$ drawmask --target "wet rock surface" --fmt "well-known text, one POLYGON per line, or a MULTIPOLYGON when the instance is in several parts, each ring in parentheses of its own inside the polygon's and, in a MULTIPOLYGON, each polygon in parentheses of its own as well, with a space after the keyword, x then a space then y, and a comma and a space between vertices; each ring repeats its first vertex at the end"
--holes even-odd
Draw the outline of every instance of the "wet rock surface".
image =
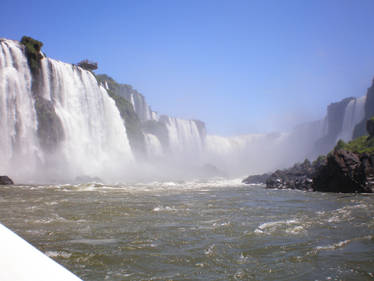
POLYGON ((7 176, 0 176, 0 185, 12 185, 15 183, 7 176))
POLYGON ((341 192, 345 193, 362 192, 366 192, 370 193, 374 191, 373 179, 374 175, 374 155, 369 155, 365 153, 361 154, 343 150, 338 150, 328 155, 326 164, 315 171, 313 178, 313 190, 327 192, 341 192))

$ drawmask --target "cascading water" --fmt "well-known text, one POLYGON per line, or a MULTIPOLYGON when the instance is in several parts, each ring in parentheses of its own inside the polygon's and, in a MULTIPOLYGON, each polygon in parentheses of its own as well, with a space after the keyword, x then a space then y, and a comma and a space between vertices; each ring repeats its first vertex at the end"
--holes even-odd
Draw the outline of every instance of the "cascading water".
MULTIPOLYGON (((114 101, 109 96, 106 90, 109 86, 107 81, 100 86, 92 73, 79 67, 44 57, 41 61, 41 70, 34 82, 21 44, 11 40, 0 39, 0 131, 3 136, 0 140, 0 152, 3 158, 0 164, 0 174, 7 174, 16 179, 34 179, 40 181, 44 179, 68 180, 83 175, 105 179, 125 178, 126 165, 134 159, 127 136, 126 129, 114 101), (62 135, 52 130, 52 140, 44 141, 43 136, 50 137, 48 127, 53 128, 56 122, 61 126, 62 135), (57 120, 51 123, 49 117, 45 118, 42 108, 51 110, 57 120)), ((235 137, 206 136, 205 125, 199 121, 160 116, 149 107, 144 97, 130 86, 119 84, 116 94, 126 98, 132 105, 142 125, 140 133, 144 133, 145 151, 150 160, 167 165, 185 172, 187 166, 202 167, 206 164, 211 164, 229 173, 265 172, 278 167, 285 167, 303 159, 312 148, 316 140, 328 134, 328 120, 312 123, 287 134, 248 135, 235 137)), ((350 100, 345 109, 343 125, 339 138, 351 140, 353 128, 363 117, 366 97, 350 100)))
POLYGON ((169 140, 169 146, 172 153, 177 155, 181 155, 187 156, 192 154, 189 153, 200 153, 203 148, 203 137, 201 135, 195 120, 187 120, 165 116, 161 116, 161 120, 166 126, 168 132, 169 140))
POLYGON ((345 141, 348 141, 352 140, 353 131, 355 127, 364 117, 365 111, 364 109, 366 100, 366 96, 362 96, 362 97, 355 99, 351 100, 348 104, 345 110, 342 130, 337 139, 337 140, 341 139, 345 141))
POLYGON ((159 140, 155 135, 146 133, 145 136, 146 147, 147 151, 147 155, 148 155, 150 159, 159 158, 157 157, 162 157, 164 154, 162 146, 159 140))
MULTIPOLYGON (((115 104, 103 87, 99 86, 93 74, 78 67, 51 59, 45 58, 41 62, 42 84, 38 93, 31 93, 31 75, 20 44, 9 40, 1 40, 1 66, 0 71, 1 91, 0 100, 1 112, 0 128, 3 136, 0 149, 8 161, 12 162, 22 156, 22 162, 18 166, 17 171, 24 171, 38 161, 42 163, 44 178, 52 178, 61 180, 83 175, 105 179, 110 179, 113 175, 122 175, 126 164, 133 159, 123 121, 115 104), (53 153, 48 153, 41 148, 37 139, 37 130, 38 126, 33 94, 52 102, 55 111, 62 124, 64 136, 53 153), (31 158, 32 163, 25 160, 31 158)), ((3 167, 1 173, 14 174, 10 166, 3 167)))
POLYGON ((0 153, 2 157, 0 163, 0 174, 8 174, 17 177, 33 174, 33 169, 42 156, 36 133, 37 127, 37 120, 31 88, 31 74, 28 67, 27 61, 23 53, 21 46, 15 41, 0 39, 0 131, 2 136, 0 139, 0 153))
POLYGON ((54 102, 56 112, 62 122, 65 135, 65 139, 61 147, 64 155, 68 160, 75 175, 83 174, 86 175, 100 175, 105 176, 102 172, 118 171, 118 166, 123 164, 132 159, 132 154, 127 137, 125 128, 122 120, 113 100, 107 94, 106 90, 97 84, 95 77, 89 72, 75 66, 58 61, 48 59, 48 68, 43 68, 43 74, 48 77, 49 84, 42 91, 46 93, 51 93, 51 98, 54 102))
POLYGON ((244 135, 232 137, 226 137, 210 135, 206 136, 205 152, 205 162, 214 164, 220 169, 228 173, 233 176, 240 176, 249 172, 254 173, 260 173, 267 172, 277 167, 286 165, 292 163, 293 156, 291 156, 289 147, 292 141, 288 134, 254 134, 252 135, 244 135))
MULTIPOLYGON (((114 90, 116 94, 123 97, 132 104, 133 108, 137 115, 140 121, 154 120, 158 121, 159 117, 157 113, 153 111, 147 103, 144 96, 137 91, 133 89, 130 85, 124 84, 119 84, 115 85, 117 86, 114 90)), ((107 89, 109 89, 110 88, 107 83, 103 85, 107 89)))

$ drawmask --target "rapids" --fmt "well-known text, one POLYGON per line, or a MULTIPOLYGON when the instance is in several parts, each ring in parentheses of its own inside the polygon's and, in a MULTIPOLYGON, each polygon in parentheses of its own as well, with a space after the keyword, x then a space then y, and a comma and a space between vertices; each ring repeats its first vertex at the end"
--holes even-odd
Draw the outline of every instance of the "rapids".
POLYGON ((242 185, 239 180, 227 181, 213 181, 157 182, 132 184, 104 185, 95 183, 76 185, 46 185, 4 186, 0 187, 0 210, 3 224, 10 228, 84 280, 289 280, 372 280, 374 260, 374 196, 364 194, 350 195, 318 193, 284 190, 268 190, 260 186, 242 185))

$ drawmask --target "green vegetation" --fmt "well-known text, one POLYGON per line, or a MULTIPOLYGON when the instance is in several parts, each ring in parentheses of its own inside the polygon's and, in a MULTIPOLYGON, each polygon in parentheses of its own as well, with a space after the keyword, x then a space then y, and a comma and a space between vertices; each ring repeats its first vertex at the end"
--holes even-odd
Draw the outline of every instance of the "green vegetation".
POLYGON ((335 150, 343 149, 349 151, 359 153, 370 153, 368 154, 374 153, 374 138, 370 138, 367 136, 364 136, 357 138, 347 143, 346 143, 340 139, 334 149, 335 150))
POLYGON ((39 69, 40 69, 40 62, 43 57, 41 53, 41 49, 43 45, 43 43, 39 41, 27 36, 23 36, 21 40, 21 42, 25 47, 25 52, 28 62, 31 71, 33 75, 37 74, 39 69))
POLYGON ((366 121, 366 129, 368 134, 369 132, 369 136, 363 136, 356 138, 353 140, 347 143, 341 140, 339 140, 334 149, 334 151, 342 149, 353 152, 360 153, 374 153, 374 139, 373 135, 374 127, 374 116, 373 116, 366 121))

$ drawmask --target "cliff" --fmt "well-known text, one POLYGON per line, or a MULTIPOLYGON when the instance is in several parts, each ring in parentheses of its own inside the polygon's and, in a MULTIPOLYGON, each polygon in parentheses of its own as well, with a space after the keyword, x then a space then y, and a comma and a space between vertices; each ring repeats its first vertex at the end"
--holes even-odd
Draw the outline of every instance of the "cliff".
POLYGON ((374 117, 374 79, 373 79, 371 87, 367 90, 365 107, 364 110, 364 117, 361 122, 356 125, 353 132, 353 138, 358 138, 356 137, 362 136, 366 134, 365 127, 367 119, 368 121, 373 115, 374 117))
POLYGON ((289 189, 295 189, 311 191, 332 192, 350 193, 357 192, 371 193, 374 192, 374 118, 367 120, 367 129, 370 136, 363 136, 347 143, 341 140, 337 144, 334 149, 325 156, 321 156, 311 164, 309 160, 306 160, 302 163, 298 163, 290 168, 276 171, 270 174, 258 175, 250 176, 243 180, 243 183, 266 183, 266 188, 289 189))
POLYGON ((323 137, 316 141, 315 146, 315 150, 323 154, 327 153, 331 148, 335 146, 338 136, 342 132, 343 128, 343 124, 345 112, 348 105, 355 98, 346 98, 338 102, 330 104, 327 109, 327 114, 326 119, 323 130, 325 131, 325 135, 323 137))
POLYGON ((100 75, 95 75, 98 82, 105 87, 110 97, 114 100, 124 122, 129 140, 132 149, 137 157, 145 158, 146 147, 144 135, 143 135, 141 122, 138 115, 135 111, 133 105, 125 98, 119 94, 124 86, 118 83, 113 79, 107 75, 103 74, 98 74, 100 75))

